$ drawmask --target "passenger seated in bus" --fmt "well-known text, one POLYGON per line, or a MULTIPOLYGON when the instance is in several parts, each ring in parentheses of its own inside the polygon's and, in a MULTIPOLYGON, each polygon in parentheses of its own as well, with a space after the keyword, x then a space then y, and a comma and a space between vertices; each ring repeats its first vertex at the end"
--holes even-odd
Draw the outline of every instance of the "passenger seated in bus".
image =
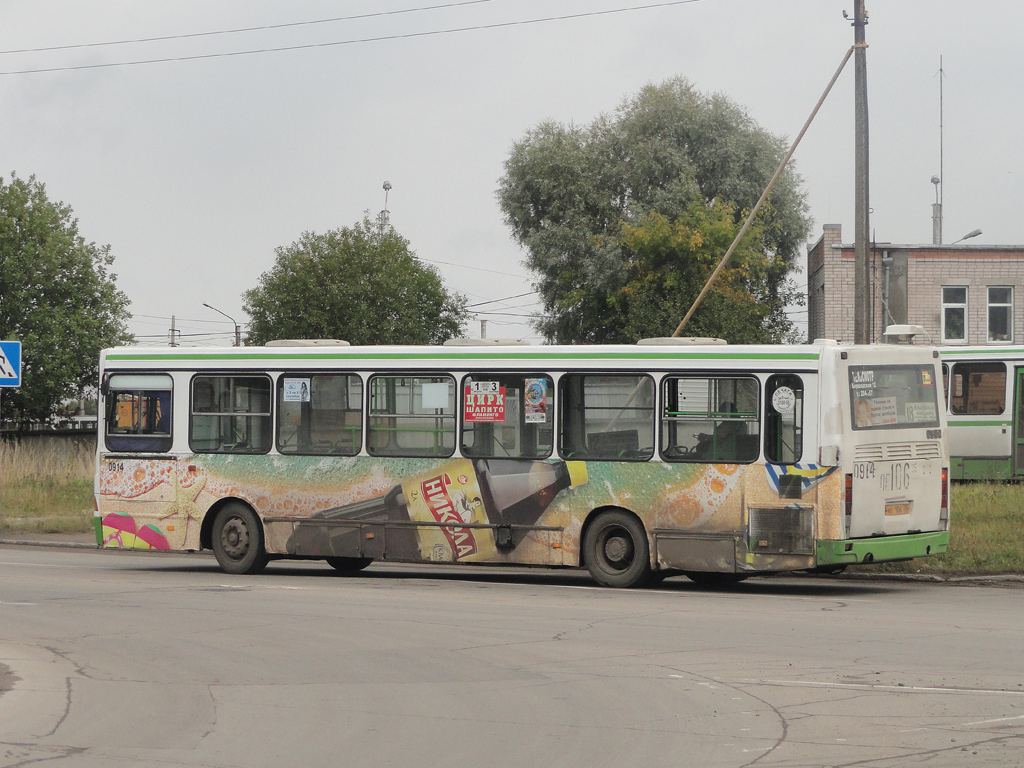
MULTIPOLYGON (((695 458, 703 460, 728 462, 739 461, 747 461, 752 459, 748 446, 746 422, 731 419, 719 421, 716 425, 712 433, 703 433, 698 436, 698 442, 691 453, 695 458)), ((726 414, 735 414, 735 406, 731 403, 724 403, 721 411, 726 414)))

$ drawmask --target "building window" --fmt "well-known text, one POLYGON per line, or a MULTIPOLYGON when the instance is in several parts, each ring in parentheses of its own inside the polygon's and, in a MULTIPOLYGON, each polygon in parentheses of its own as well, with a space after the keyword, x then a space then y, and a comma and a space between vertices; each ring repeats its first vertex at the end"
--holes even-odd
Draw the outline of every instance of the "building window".
POLYGON ((1012 342, 1013 288, 1008 286, 989 286, 988 291, 988 342, 1012 342))
POLYGON ((942 291, 942 341, 946 343, 965 342, 967 338, 967 286, 943 286, 942 291))

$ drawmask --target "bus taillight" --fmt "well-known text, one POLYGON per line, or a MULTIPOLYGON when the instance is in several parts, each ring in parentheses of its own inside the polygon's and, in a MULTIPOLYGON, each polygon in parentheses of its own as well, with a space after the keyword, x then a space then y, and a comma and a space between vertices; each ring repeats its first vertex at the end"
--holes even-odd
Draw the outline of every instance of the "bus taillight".
POLYGON ((844 497, 845 519, 846 536, 849 537, 851 529, 852 523, 853 493, 853 474, 845 474, 844 497))
POLYGON ((948 528, 949 509, 949 468, 943 467, 941 474, 941 492, 940 515, 940 521, 944 526, 948 528))

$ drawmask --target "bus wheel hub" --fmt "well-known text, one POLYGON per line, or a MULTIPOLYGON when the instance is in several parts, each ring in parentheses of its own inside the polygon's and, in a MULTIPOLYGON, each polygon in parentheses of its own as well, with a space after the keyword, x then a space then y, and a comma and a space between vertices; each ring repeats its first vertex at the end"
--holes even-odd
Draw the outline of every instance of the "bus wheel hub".
POLYGON ((618 565, 623 564, 628 564, 632 557, 632 548, 631 543, 626 537, 620 536, 613 536, 608 538, 605 544, 604 550, 606 558, 610 563, 618 565))

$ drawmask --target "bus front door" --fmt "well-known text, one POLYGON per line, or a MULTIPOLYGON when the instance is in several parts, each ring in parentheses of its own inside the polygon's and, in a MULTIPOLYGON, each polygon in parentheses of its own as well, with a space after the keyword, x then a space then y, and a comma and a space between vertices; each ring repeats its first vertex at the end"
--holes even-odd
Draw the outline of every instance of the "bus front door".
POLYGON ((1013 474, 1017 477, 1024 477, 1024 367, 1016 367, 1015 372, 1015 392, 1012 431, 1014 436, 1013 441, 1013 474))

